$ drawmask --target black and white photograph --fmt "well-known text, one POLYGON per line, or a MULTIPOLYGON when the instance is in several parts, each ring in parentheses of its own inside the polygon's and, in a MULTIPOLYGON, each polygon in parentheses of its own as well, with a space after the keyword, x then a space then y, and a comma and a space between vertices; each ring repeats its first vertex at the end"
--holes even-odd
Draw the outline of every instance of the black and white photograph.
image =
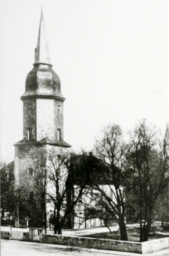
POLYGON ((13 0, 0 0, 0 214, 1 222, 0 229, 1 241, 0 252, 2 256, 56 256, 104 256, 108 255, 117 256, 169 256, 169 4, 168 0, 13 0))

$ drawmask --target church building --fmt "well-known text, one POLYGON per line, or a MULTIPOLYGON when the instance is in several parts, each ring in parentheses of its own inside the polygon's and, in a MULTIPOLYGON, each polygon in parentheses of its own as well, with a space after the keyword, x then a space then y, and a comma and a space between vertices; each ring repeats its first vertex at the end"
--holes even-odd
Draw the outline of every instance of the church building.
MULTIPOLYGON (((60 157, 60 153, 68 153, 71 146, 68 143, 64 141, 64 114, 63 105, 65 100, 61 92, 61 83, 58 76, 54 71, 50 59, 48 45, 45 34, 45 28, 43 12, 41 11, 39 30, 37 44, 35 51, 35 59, 32 70, 27 75, 25 86, 25 92, 21 99, 23 102, 23 139, 15 144, 14 173, 15 179, 15 187, 20 189, 23 184, 23 191, 26 191, 24 184, 32 185, 28 183, 34 180, 38 170, 35 161, 40 156, 40 168, 44 173, 48 173, 48 156, 51 150, 55 152, 57 166, 61 159, 60 157)), ((87 208, 91 207, 95 208, 95 204, 88 189, 86 189, 80 199, 75 206, 67 221, 67 227, 72 228, 86 228, 104 225, 102 219, 98 219, 96 216, 88 218, 86 216, 87 212, 87 208)), ((86 170, 83 170, 83 175, 81 168, 79 174, 75 172, 73 175, 69 172, 69 178, 73 180, 69 187, 65 181, 61 186, 65 188, 64 195, 65 201, 63 207, 62 213, 76 200, 78 188, 83 183, 84 187, 86 187, 89 181, 85 174, 86 170), (78 180, 78 174, 79 176, 81 180, 78 180)), ((54 187, 46 187, 44 200, 41 205, 41 193, 39 199, 36 193, 32 192, 28 189, 28 196, 32 205, 36 205, 31 197, 31 193, 33 193, 37 204, 40 205, 40 214, 34 214, 32 218, 34 221, 36 215, 38 221, 42 217, 43 220, 49 225, 52 214, 55 214, 57 201, 53 202, 54 208, 52 209, 50 199, 46 197, 50 188, 50 192, 55 190, 55 197, 59 194, 55 183, 54 187)), ((25 215, 21 215, 21 204, 16 204, 15 221, 15 227, 21 227, 21 216, 24 220, 28 217, 27 212, 33 211, 33 209, 26 210, 25 215)), ((64 169, 60 169, 63 177, 64 175, 64 169)), ((102 181, 101 184, 107 190, 106 186, 102 181)), ((76 159, 78 163, 79 156, 76 156, 76 159)), ((98 176, 98 172, 94 174, 98 176)), ((27 218, 27 225, 29 225, 28 221, 27 218)), ((31 225, 37 225, 32 223, 31 223, 31 225)), ((21 197, 25 198, 22 194, 21 197)))
MULTIPOLYGON (((38 149, 42 148, 47 150, 51 148, 59 149, 62 148, 63 150, 72 147, 64 141, 64 125, 63 121, 64 117, 64 113, 63 106, 65 98, 62 96, 60 79, 53 69, 50 59, 48 45, 45 34, 45 28, 43 11, 41 11, 40 23, 39 28, 37 46, 35 50, 35 59, 33 68, 27 75, 25 87, 25 92, 21 99, 23 102, 23 139, 15 144, 15 152, 14 167, 15 183, 16 187, 20 185, 25 176, 24 173, 33 169, 33 161, 32 156, 30 153, 32 149, 38 149)), ((15 222, 15 227, 19 226, 19 212, 15 222)))

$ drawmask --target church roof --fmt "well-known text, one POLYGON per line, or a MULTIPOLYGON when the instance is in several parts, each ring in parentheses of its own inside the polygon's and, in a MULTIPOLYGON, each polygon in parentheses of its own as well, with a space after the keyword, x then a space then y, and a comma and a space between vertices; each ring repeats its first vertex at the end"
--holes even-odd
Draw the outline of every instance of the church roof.
POLYGON ((59 98, 57 99, 63 101, 64 99, 61 92, 61 84, 60 80, 58 76, 52 68, 52 65, 50 60, 48 43, 47 42, 45 30, 45 25, 43 11, 41 11, 41 15, 40 20, 38 36, 37 45, 35 49, 35 61, 33 69, 28 73, 26 80, 25 89, 25 93, 22 97, 22 99, 29 97, 35 96, 40 97, 51 97, 55 98, 59 98))
POLYGON ((66 142, 62 140, 58 141, 57 140, 53 141, 49 140, 51 139, 45 138, 44 139, 37 141, 31 140, 27 140, 25 139, 21 140, 14 145, 31 145, 33 144, 39 146, 46 145, 50 145, 55 146, 68 148, 72 146, 66 142))
POLYGON ((35 64, 43 63, 44 64, 51 64, 50 59, 49 53, 49 49, 46 37, 45 26, 43 11, 44 10, 41 10, 41 14, 40 21, 38 37, 37 46, 35 49, 35 64))
POLYGON ((56 146, 67 147, 71 147, 71 145, 70 145, 64 141, 63 140, 59 140, 51 141, 50 139, 46 138, 43 139, 37 142, 43 144, 47 144, 56 146))

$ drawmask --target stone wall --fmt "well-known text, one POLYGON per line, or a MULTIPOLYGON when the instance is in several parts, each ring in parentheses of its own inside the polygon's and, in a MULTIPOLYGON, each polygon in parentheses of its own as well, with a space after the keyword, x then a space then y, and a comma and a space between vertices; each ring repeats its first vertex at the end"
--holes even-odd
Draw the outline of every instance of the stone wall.
POLYGON ((162 239, 158 239, 145 242, 142 243, 142 252, 144 253, 148 253, 155 252, 160 250, 169 248, 169 238, 160 238, 162 239))
POLYGON ((23 105, 23 116, 24 114, 23 123, 23 134, 26 139, 27 137, 27 132, 28 128, 32 128, 32 139, 36 139, 36 103, 35 99, 25 99, 23 105))
POLYGON ((18 231, 12 231, 11 234, 11 239, 16 240, 23 240, 24 236, 24 232, 18 231))
POLYGON ((58 244, 62 245, 79 247, 88 248, 93 248, 97 249, 110 250, 127 252, 143 254, 151 253, 161 251, 159 250, 169 249, 169 238, 163 238, 140 243, 140 242, 123 241, 107 239, 101 239, 84 237, 66 236, 59 235, 39 234, 34 237, 31 236, 30 232, 14 231, 10 232, 5 231, 1 231, 1 239, 12 239, 16 240, 33 241, 37 241, 40 239, 40 243, 58 244))
POLYGON ((2 231, 0 232, 1 236, 0 235, 1 239, 6 239, 7 240, 11 239, 11 235, 9 231, 2 231))
POLYGON ((19 184, 26 180, 24 179, 29 175, 28 170, 30 168, 35 169, 35 160, 36 156, 35 152, 38 152, 38 148, 30 144, 24 143, 26 144, 21 145, 17 145, 15 151, 15 181, 17 186, 19 184))
POLYGON ((7 231, 1 231, 0 233, 1 235, 1 239, 10 240, 8 239, 17 240, 21 240, 30 241, 29 234, 28 232, 16 231, 11 231, 13 232, 7 231))
POLYGON ((58 100, 52 99, 32 99, 28 98, 30 99, 24 99, 23 106, 23 132, 24 138, 28 139, 28 130, 31 129, 31 139, 36 140, 40 140, 44 138, 48 138, 53 141, 57 139, 58 128, 61 132, 61 139, 63 139, 63 102, 58 100))
POLYGON ((55 125, 54 122, 54 100, 52 99, 37 99, 37 136, 37 140, 42 140, 40 139, 48 138, 53 141, 55 137, 54 130, 55 125))
POLYGON ((63 245, 80 247, 89 248, 102 249, 120 251, 129 252, 142 253, 142 244, 138 242, 118 241, 117 240, 103 239, 92 238, 84 237, 79 237, 71 236, 71 237, 59 235, 49 235, 43 234, 40 240, 41 243, 59 244, 63 245))
POLYGON ((102 239, 83 237, 76 237, 71 236, 71 237, 59 235, 51 235, 43 234, 39 241, 42 243, 59 244, 63 245, 80 247, 89 248, 90 248, 119 251, 136 253, 143 254, 154 252, 157 252, 164 249, 168 249, 169 247, 169 238, 165 238, 144 242, 139 242, 123 241, 107 239, 102 239))
POLYGON ((63 102, 55 100, 54 114, 55 118, 55 137, 58 141, 57 132, 57 130, 60 129, 61 133, 61 139, 63 139, 63 102))

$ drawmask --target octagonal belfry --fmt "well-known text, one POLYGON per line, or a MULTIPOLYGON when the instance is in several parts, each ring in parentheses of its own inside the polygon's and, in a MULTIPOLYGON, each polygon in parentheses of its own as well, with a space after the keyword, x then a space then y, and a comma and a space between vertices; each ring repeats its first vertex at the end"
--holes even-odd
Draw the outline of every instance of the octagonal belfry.
POLYGON ((61 85, 60 80, 57 74, 53 70, 49 55, 49 51, 48 44, 46 38, 45 31, 44 16, 42 10, 41 12, 39 30, 38 37, 37 46, 35 50, 35 60, 33 69, 28 73, 26 80, 25 89, 25 93, 21 98, 23 102, 23 138, 24 142, 27 141, 37 142, 43 140, 47 142, 52 144, 61 145, 65 147, 70 147, 63 139, 63 105, 64 99, 61 92, 61 85))

